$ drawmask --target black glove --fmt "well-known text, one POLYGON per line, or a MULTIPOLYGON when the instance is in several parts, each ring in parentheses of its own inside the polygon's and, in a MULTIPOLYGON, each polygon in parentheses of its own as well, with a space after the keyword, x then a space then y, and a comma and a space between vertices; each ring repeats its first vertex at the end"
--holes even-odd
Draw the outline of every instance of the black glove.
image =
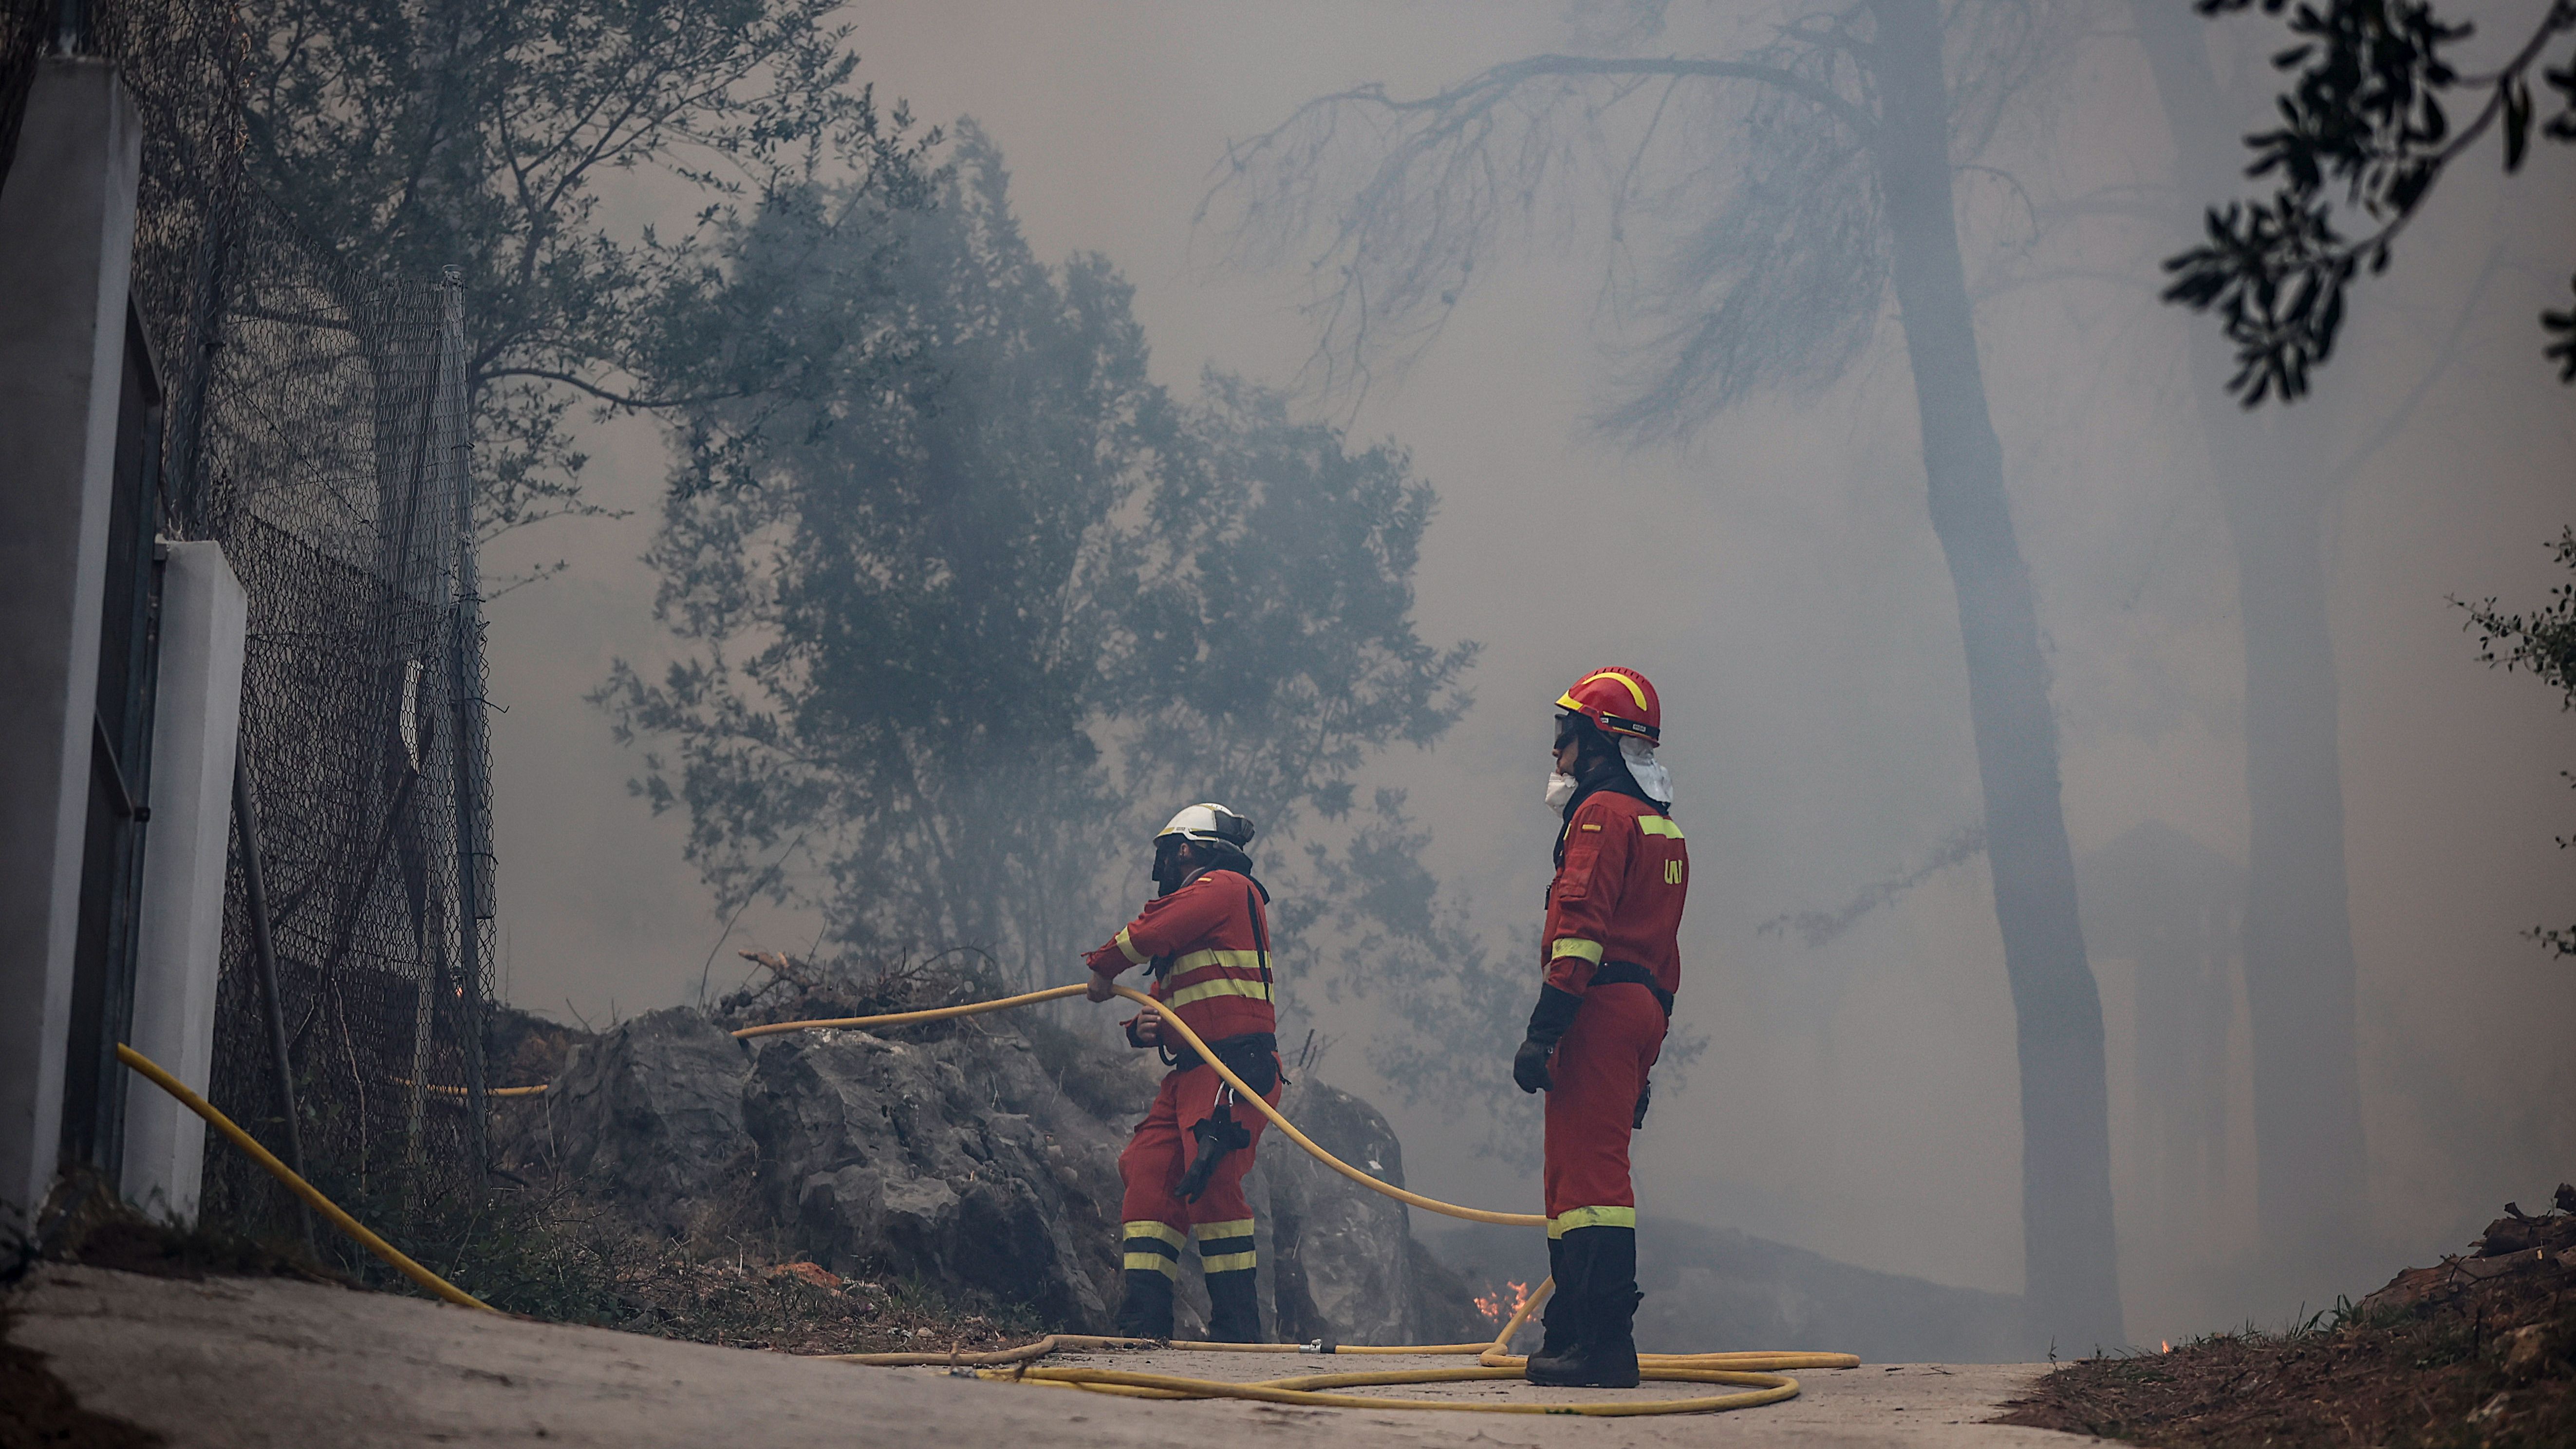
POLYGON ((1553 1045, 1527 1038, 1517 1049, 1512 1068, 1513 1080, 1526 1094, 1553 1088, 1552 1076, 1549 1070, 1549 1060, 1553 1045))
POLYGON ((1641 1130, 1646 1119, 1651 1101, 1652 1086, 1650 1077, 1642 1081, 1632 1120, 1632 1130, 1641 1130))
POLYGON ((1545 984, 1529 1020, 1525 1039, 1516 1052, 1513 1067, 1513 1081, 1527 1094, 1554 1087, 1548 1059, 1580 1007, 1582 997, 1545 984))
POLYGON ((1228 1152, 1251 1146, 1250 1132, 1234 1121, 1229 1107, 1220 1104, 1211 1116, 1194 1125, 1191 1130, 1198 1143, 1195 1159, 1177 1187, 1176 1194, 1184 1203, 1194 1203, 1206 1191, 1215 1168, 1228 1152))

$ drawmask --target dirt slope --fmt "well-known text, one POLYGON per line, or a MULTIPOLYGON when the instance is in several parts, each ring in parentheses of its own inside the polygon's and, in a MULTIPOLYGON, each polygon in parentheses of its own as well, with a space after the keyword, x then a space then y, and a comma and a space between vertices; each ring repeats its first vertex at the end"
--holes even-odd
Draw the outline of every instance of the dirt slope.
POLYGON ((2557 1211, 2533 1217, 2511 1203, 2466 1256, 2446 1256, 2437 1266, 2409 1270, 2375 1293, 2285 1332, 2218 1334, 2158 1352, 2077 1361, 2044 1378, 2005 1417, 2013 1423, 2087 1432, 2173 1449, 2559 1449, 2576 1444, 2576 1186, 2560 1185, 2557 1211))

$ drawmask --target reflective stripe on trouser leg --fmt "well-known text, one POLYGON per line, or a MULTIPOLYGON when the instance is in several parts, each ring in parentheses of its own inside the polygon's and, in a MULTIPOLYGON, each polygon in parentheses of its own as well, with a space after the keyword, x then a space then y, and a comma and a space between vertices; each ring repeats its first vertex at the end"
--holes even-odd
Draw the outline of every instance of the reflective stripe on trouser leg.
POLYGON ((1252 1343, 1262 1338, 1256 1272, 1247 1267, 1230 1271, 1210 1271, 1204 1276, 1210 1304, 1209 1337, 1218 1342, 1252 1343))
POLYGON ((1123 1267, 1130 1270, 1151 1270, 1171 1277, 1177 1274, 1179 1253, 1186 1237, 1180 1228, 1158 1221, 1144 1220, 1124 1223, 1122 1231, 1123 1267))
POLYGON ((1123 1292, 1116 1318, 1116 1331, 1123 1336, 1168 1340, 1173 1334, 1175 1280, 1168 1270, 1130 1269, 1122 1273, 1123 1292))
POLYGON ((1248 1270, 1257 1267, 1257 1256, 1254 1219, 1244 1218, 1230 1221, 1197 1223, 1192 1226, 1191 1235, 1196 1242, 1203 1270, 1210 1274, 1248 1270))
POLYGON ((1193 1225, 1210 1303, 1209 1334, 1215 1341, 1248 1343, 1258 1341, 1262 1335, 1258 1302, 1254 1219, 1248 1217, 1200 1222, 1193 1225))
POLYGON ((1549 1218, 1548 1230, 1551 1240, 1559 1239, 1569 1232, 1588 1227, 1618 1227, 1633 1230, 1637 1222, 1636 1208, 1626 1205, 1573 1207, 1549 1218))

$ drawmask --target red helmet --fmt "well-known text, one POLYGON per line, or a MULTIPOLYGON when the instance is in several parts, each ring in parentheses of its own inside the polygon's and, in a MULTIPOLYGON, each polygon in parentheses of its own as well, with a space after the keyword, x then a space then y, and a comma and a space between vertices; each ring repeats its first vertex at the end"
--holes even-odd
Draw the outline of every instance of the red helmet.
POLYGON ((1659 698, 1653 686, 1639 671, 1622 666, 1615 666, 1590 672, 1556 701, 1558 708, 1582 715, 1605 734, 1634 736, 1652 746, 1659 741, 1661 719, 1659 698))

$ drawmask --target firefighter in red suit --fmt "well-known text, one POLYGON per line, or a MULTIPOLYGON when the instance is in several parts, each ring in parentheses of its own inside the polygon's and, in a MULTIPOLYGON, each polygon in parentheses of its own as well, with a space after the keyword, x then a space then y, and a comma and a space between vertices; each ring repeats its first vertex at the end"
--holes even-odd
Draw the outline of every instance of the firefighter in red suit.
POLYGON ((1219 804, 1198 804, 1182 810, 1155 838, 1156 897, 1109 942, 1085 958, 1093 974, 1087 998, 1108 1001, 1116 978, 1131 967, 1148 967, 1154 979, 1149 993, 1161 1006, 1125 1023, 1131 1045, 1160 1049, 1171 1068, 1122 1156, 1124 1293, 1116 1324, 1121 1335, 1161 1339, 1173 1336, 1173 1289, 1183 1246, 1195 1241, 1210 1301, 1209 1335, 1218 1342, 1260 1342, 1253 1213, 1241 1187, 1266 1120, 1174 1033, 1164 1035, 1163 1013, 1177 1014, 1240 1079, 1275 1105, 1280 1089, 1265 890, 1253 876, 1246 851, 1254 831, 1250 821, 1219 804))
POLYGON ((1632 1318, 1642 1295, 1636 1283, 1636 1207, 1630 1172, 1629 1140, 1648 1112, 1649 1071, 1659 1056, 1679 981, 1678 933, 1688 884, 1686 842, 1670 814, 1671 786, 1655 755, 1661 727, 1659 698, 1642 673, 1617 666, 1590 673, 1560 698, 1549 803, 1563 812, 1542 940, 1543 985, 1512 1071, 1524 1092, 1545 1090, 1544 1189, 1555 1290, 1546 1307, 1543 1345, 1526 1363, 1530 1382, 1562 1386, 1631 1387, 1639 1382, 1632 1318))

